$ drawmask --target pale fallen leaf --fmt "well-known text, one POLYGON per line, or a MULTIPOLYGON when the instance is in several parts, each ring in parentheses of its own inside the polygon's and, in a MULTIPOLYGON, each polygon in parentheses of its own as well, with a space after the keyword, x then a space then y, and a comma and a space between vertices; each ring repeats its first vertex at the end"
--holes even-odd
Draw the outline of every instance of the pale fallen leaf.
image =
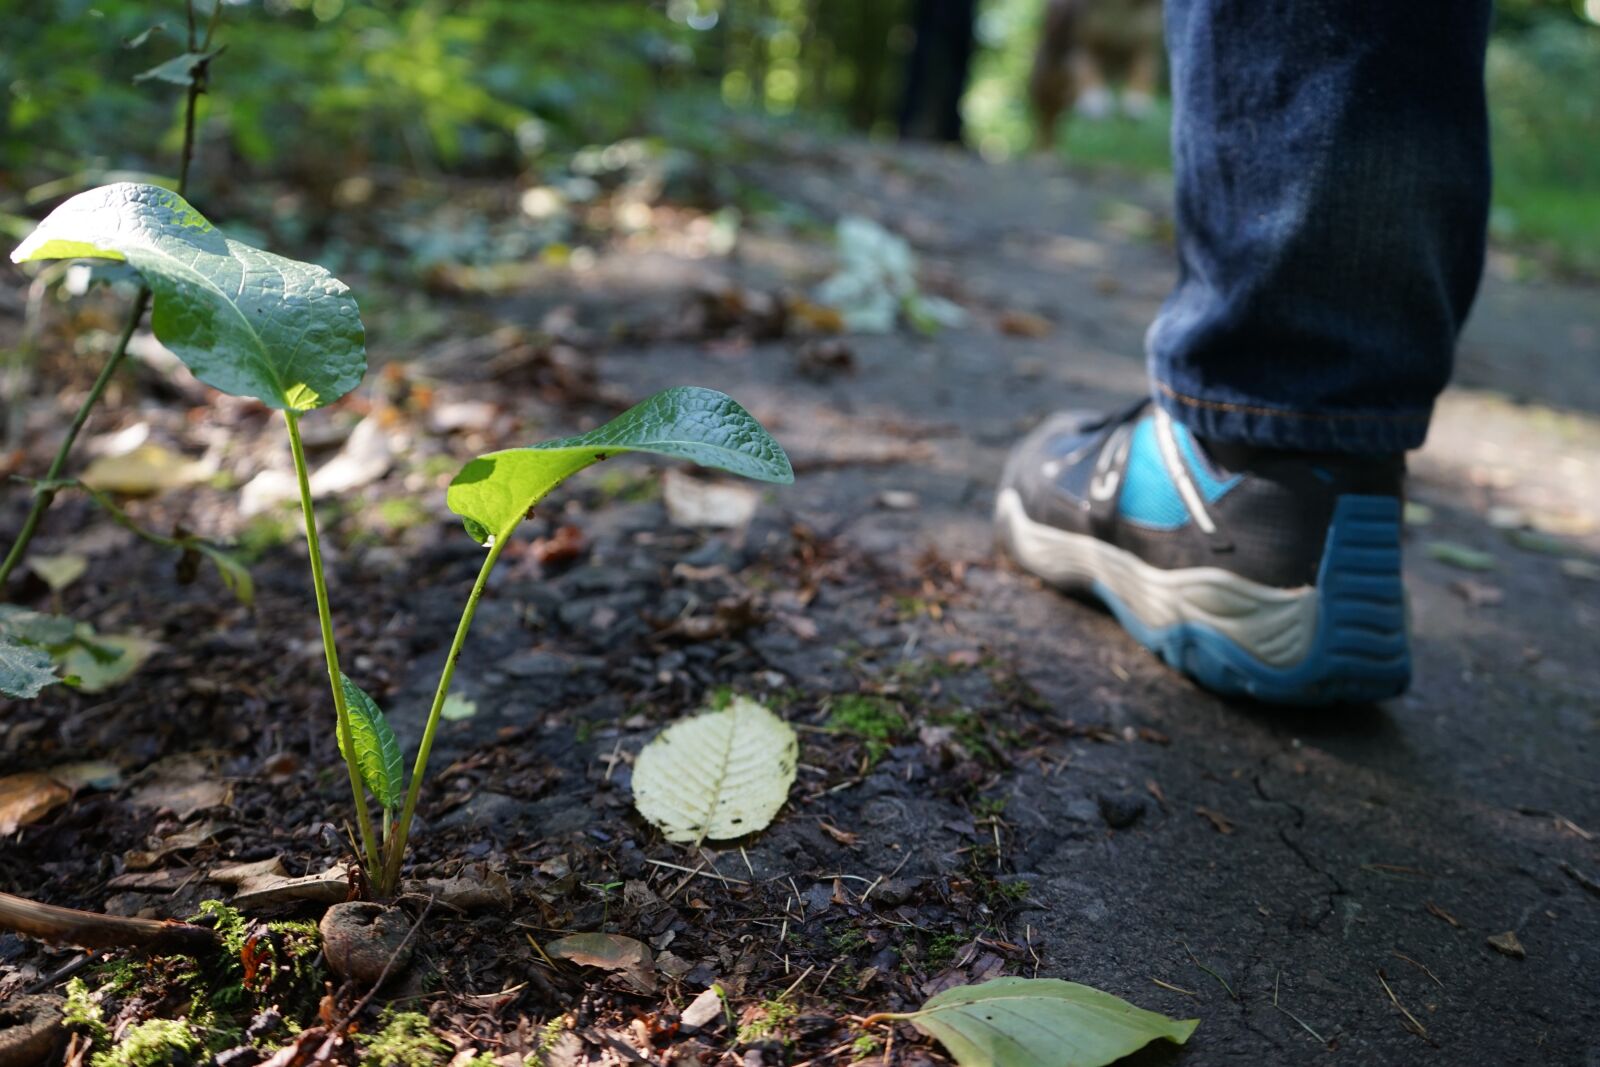
POLYGON ((656 970, 649 948, 641 942, 621 935, 598 933, 581 933, 556 940, 544 946, 549 956, 618 973, 626 981, 641 993, 650 994, 656 990, 656 970))
POLYGON ((447 721, 458 721, 467 719, 476 715, 478 709, 475 701, 452 693, 446 699, 440 710, 441 717, 447 721))
POLYGON ((670 521, 677 526, 737 529, 746 526, 753 517, 760 502, 760 492, 740 483, 703 480, 674 468, 666 471, 663 477, 663 498, 670 521))
POLYGON ((393 455, 387 435, 377 418, 369 417, 357 425, 338 454, 311 475, 310 486, 313 497, 342 494, 365 486, 383 477, 393 464, 393 455))
POLYGON ((719 985, 714 984, 698 995, 684 1010, 680 1018, 680 1026, 685 1030, 693 1032, 702 1028, 723 1015, 724 1011, 723 991, 719 985))
POLYGON ((267 469, 257 474, 241 489, 239 497, 239 509, 242 516, 249 517, 272 510, 298 498, 298 485, 296 477, 290 470, 267 469))
POLYGON ((1486 938, 1487 943, 1492 947, 1503 954, 1512 958, 1519 959, 1525 958, 1526 951, 1513 931, 1507 931, 1497 935, 1492 935, 1486 938))
POLYGON ((1569 577, 1590 581, 1600 581, 1600 563, 1585 559, 1574 558, 1563 560, 1560 565, 1561 571, 1569 577))
POLYGON ((78 580, 87 570, 87 558, 70 552, 57 555, 33 555, 28 558, 28 567, 54 592, 59 592, 78 580))
POLYGON ((798 766, 798 740, 793 728, 761 704, 744 697, 735 697, 724 710, 704 712, 670 726, 643 748, 636 759, 632 779, 635 807, 671 841, 687 843, 735 838, 764 829, 785 803, 798 766))
POLYGON ((84 484, 101 491, 130 495, 149 495, 205 482, 215 473, 214 467, 206 462, 189 459, 158 444, 145 444, 125 454, 98 458, 91 462, 79 478, 84 484))

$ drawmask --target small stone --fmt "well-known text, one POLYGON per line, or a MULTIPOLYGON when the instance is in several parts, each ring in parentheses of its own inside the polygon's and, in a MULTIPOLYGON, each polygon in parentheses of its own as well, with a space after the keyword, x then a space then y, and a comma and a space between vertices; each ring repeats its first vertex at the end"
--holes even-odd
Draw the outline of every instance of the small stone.
POLYGON ((873 900, 889 906, 896 906, 906 903, 921 885, 920 880, 893 878, 881 882, 871 896, 873 900))
POLYGON ((1098 799, 1099 811, 1106 824, 1113 829, 1123 829, 1131 826, 1141 818, 1146 808, 1145 798, 1137 793, 1126 792, 1122 793, 1100 793, 1098 799))
POLYGON ((1489 936, 1486 940, 1489 945, 1506 956, 1517 959, 1524 959, 1527 953, 1513 931, 1507 931, 1501 934, 1489 936))
POLYGON ((401 910, 369 902, 356 901, 337 904, 327 910, 319 926, 327 962, 336 975, 367 987, 373 986, 386 976, 391 979, 404 971, 409 962, 413 946, 405 941, 413 923, 401 910))

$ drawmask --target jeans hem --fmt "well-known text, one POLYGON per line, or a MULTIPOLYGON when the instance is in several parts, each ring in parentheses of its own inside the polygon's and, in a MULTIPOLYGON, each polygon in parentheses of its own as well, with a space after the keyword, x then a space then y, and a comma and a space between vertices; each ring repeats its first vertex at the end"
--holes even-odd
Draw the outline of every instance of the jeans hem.
POLYGON ((1158 380, 1154 382, 1154 399, 1170 416, 1201 438, 1273 449, 1375 455, 1398 453, 1420 447, 1426 438, 1432 408, 1394 412, 1304 412, 1258 404, 1214 400, 1186 395, 1158 380))

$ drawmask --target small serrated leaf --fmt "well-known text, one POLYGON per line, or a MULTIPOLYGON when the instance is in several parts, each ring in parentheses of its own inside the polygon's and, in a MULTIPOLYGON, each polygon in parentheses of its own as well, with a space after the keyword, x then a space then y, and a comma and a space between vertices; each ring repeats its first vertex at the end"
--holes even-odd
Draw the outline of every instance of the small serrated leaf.
MULTIPOLYGON (((404 780, 399 743, 383 712, 367 693, 341 673, 341 680, 349 712, 350 727, 355 755, 354 761, 364 783, 383 807, 389 809, 398 807, 404 796, 404 780)), ((344 752, 341 738, 341 752, 349 759, 349 753, 344 752)))
POLYGON ((636 761, 632 780, 635 807, 671 841, 689 843, 737 838, 766 828, 786 801, 798 765, 798 739, 793 728, 764 706, 745 697, 736 697, 722 710, 705 712, 672 725, 643 747, 636 761))
POLYGON ((470 461, 453 480, 447 492, 448 507, 463 519, 469 532, 479 541, 507 535, 535 504, 569 476, 612 455, 627 452, 644 452, 684 459, 706 467, 762 481, 785 484, 793 481, 793 470, 782 448, 749 413, 728 395, 707 388, 681 387, 661 391, 600 427, 585 434, 487 454, 470 461))
POLYGON ((939 1041, 962 1067, 1104 1067, 1161 1037, 1183 1045, 1199 1024, 1199 1020, 1176 1020, 1139 1008, 1119 998, 1086 985, 1059 980, 1005 977, 978 984, 948 989, 929 999, 919 1011, 885 1016, 910 1021, 915 1028, 939 1041))

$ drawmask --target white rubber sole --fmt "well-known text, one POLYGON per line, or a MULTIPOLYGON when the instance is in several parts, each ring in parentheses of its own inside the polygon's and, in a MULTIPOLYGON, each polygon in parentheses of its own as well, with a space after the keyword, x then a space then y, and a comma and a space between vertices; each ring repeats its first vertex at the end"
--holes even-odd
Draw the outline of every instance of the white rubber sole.
POLYGON ((996 501, 996 522, 1016 559, 1025 569, 1056 586, 1110 593, 1149 632, 1164 632, 1185 624, 1210 629, 1271 669, 1300 664, 1314 647, 1318 626, 1318 592, 1313 586, 1284 589, 1259 584, 1220 568, 1208 567, 1167 570, 1153 567, 1132 554, 1089 535, 1074 534, 1033 521, 1026 514, 1016 490, 1005 489, 996 501))

